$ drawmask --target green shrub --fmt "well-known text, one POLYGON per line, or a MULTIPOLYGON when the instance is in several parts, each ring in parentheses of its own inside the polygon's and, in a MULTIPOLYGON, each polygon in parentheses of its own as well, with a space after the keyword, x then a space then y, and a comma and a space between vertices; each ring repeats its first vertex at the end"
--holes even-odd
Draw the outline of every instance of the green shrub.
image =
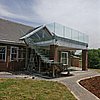
POLYGON ((92 49, 88 51, 88 64, 89 68, 100 68, 100 49, 92 49))

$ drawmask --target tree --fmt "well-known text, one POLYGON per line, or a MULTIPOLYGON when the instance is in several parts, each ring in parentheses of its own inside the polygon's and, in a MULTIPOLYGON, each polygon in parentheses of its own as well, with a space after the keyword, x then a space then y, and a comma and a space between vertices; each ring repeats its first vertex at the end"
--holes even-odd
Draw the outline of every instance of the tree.
POLYGON ((88 63, 90 68, 100 68, 100 49, 92 49, 88 51, 88 63))

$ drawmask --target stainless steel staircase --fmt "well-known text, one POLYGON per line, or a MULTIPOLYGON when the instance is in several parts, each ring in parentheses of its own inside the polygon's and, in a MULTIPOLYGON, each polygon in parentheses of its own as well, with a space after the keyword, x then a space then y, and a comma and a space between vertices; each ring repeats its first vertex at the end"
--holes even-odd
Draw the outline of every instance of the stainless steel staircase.
MULTIPOLYGON (((50 60, 48 55, 44 53, 43 52, 43 48, 35 44, 32 40, 33 39, 28 39, 30 40, 26 40, 26 42, 31 49, 30 57, 28 65, 27 70, 31 72, 34 71, 38 70, 36 71, 41 72, 41 64, 44 63, 49 66, 46 67, 49 67, 48 71, 51 71, 53 72, 52 73, 59 73, 63 71, 64 71, 64 67, 62 63, 58 62, 53 61, 55 60, 50 60), (54 72, 52 70, 56 71, 54 72), (53 65, 53 68, 52 67, 53 65)), ((55 76, 54 74, 53 76, 55 76)))

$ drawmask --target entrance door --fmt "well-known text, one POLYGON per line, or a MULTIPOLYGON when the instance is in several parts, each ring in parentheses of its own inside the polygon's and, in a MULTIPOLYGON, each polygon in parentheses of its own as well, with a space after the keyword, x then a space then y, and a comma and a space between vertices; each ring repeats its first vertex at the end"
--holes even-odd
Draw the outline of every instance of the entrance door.
POLYGON ((68 65, 68 52, 61 52, 61 63, 68 65))

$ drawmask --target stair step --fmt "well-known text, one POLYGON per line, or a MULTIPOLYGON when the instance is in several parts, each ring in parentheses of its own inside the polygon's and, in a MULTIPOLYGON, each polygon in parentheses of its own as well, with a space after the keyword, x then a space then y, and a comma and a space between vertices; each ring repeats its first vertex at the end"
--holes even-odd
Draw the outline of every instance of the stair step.
MULTIPOLYGON (((31 67, 31 65, 33 69, 33 66, 38 66, 37 60, 36 62, 35 59, 36 61, 35 56, 41 57, 39 58, 41 62, 52 64, 56 64, 59 65, 58 68, 61 69, 63 68, 62 65, 60 66, 61 63, 57 62, 54 62, 54 60, 50 60, 48 55, 46 53, 45 54, 43 49, 38 47, 35 45, 34 46, 34 42, 31 38, 29 43, 28 43, 31 49, 34 49, 34 53, 35 51, 34 55, 32 52, 30 55, 29 65, 27 66, 31 67)), ((31 69, 31 68, 30 67, 30 69, 31 69)))

